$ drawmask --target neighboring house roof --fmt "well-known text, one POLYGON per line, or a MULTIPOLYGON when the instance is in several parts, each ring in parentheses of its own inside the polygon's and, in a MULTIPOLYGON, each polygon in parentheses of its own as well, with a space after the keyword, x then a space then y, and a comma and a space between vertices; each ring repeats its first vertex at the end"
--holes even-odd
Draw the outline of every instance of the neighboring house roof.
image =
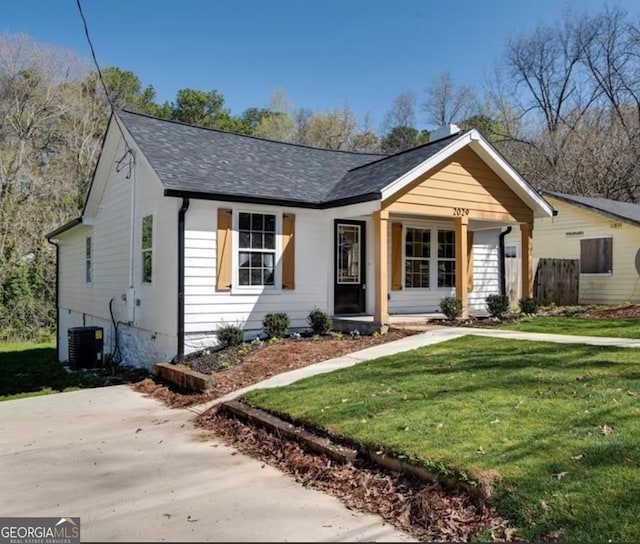
POLYGON ((587 197, 567 194, 549 191, 545 191, 544 194, 599 214, 615 219, 624 221, 635 225, 640 226, 640 205, 631 203, 623 202, 597 197, 587 197))

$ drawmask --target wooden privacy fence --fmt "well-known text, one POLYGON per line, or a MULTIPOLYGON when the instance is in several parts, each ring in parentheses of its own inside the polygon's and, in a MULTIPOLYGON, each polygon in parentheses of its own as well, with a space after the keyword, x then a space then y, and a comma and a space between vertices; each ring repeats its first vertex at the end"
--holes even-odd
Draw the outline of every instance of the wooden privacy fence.
POLYGON ((534 282, 534 297, 544 304, 549 304, 554 303, 558 305, 577 305, 579 292, 580 260, 568 259, 563 259, 541 258, 538 263, 537 269, 534 282))

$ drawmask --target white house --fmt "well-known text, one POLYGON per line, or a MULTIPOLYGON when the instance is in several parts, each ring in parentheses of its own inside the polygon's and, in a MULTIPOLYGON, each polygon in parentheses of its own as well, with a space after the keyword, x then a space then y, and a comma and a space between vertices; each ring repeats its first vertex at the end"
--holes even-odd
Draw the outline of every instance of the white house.
POLYGON ((531 291, 531 229, 535 217, 551 217, 552 208, 477 131, 445 131, 428 144, 390 156, 318 149, 218 131, 121 111, 111 118, 82 216, 47 235, 58 247, 58 349, 60 361, 68 359, 67 332, 70 327, 96 325, 104 327, 107 352, 117 340, 124 362, 146 366, 173 359, 215 342, 215 331, 223 323, 241 323, 248 336, 260 332, 265 313, 287 311, 294 327, 306 327, 306 316, 316 306, 334 315, 370 315, 379 324, 388 323, 390 314, 436 312, 441 297, 453 294, 462 299, 466 312, 484 309, 485 296, 500 292, 500 240, 504 227, 521 225, 523 290, 531 291))

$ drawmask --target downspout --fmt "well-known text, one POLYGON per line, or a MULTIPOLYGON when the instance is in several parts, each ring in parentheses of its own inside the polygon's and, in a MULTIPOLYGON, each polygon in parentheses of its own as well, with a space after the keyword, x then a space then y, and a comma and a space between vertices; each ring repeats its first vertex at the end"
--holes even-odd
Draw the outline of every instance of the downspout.
POLYGON ((177 303, 178 305, 177 314, 177 318, 178 324, 177 329, 178 333, 177 338, 177 352, 176 361, 182 360, 184 356, 184 339, 185 335, 184 316, 184 295, 185 279, 184 268, 185 260, 184 256, 185 252, 185 216, 190 204, 189 198, 183 198, 182 204, 179 210, 178 219, 178 293, 177 303))
POLYGON ((506 230, 499 235, 499 267, 500 289, 500 294, 504 296, 506 293, 506 284, 505 261, 505 237, 512 232, 512 228, 510 225, 506 230))
POLYGON ((51 239, 47 239, 48 243, 55 246, 56 250, 55 281, 55 294, 56 316, 56 341, 55 352, 56 362, 60 362, 60 347, 59 349, 60 341, 60 319, 59 296, 59 260, 59 244, 51 239))

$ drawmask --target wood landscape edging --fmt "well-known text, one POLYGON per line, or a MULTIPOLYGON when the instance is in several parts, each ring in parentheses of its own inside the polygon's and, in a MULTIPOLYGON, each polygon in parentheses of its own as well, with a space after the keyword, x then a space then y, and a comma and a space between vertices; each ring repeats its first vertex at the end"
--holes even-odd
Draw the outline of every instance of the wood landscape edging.
POLYGON ((340 463, 344 464, 352 462, 358 457, 364 457, 376 465, 384 469, 403 474, 410 474, 424 483, 431 484, 436 483, 445 488, 457 491, 461 490, 467 493, 474 500, 486 503, 491 496, 493 490, 491 485, 480 482, 471 483, 454 477, 445 478, 439 477, 424 468, 384 454, 369 446, 361 445, 357 449, 338 444, 329 437, 321 437, 301 427, 285 421, 265 411, 249 406, 241 401, 233 400, 219 404, 218 410, 247 424, 260 426, 272 433, 295 441, 308 450, 326 455, 340 463))
POLYGON ((214 385, 213 377, 188 368, 184 368, 170 363, 159 363, 155 365, 155 372, 157 376, 178 386, 186 390, 201 392, 208 390, 214 385))

